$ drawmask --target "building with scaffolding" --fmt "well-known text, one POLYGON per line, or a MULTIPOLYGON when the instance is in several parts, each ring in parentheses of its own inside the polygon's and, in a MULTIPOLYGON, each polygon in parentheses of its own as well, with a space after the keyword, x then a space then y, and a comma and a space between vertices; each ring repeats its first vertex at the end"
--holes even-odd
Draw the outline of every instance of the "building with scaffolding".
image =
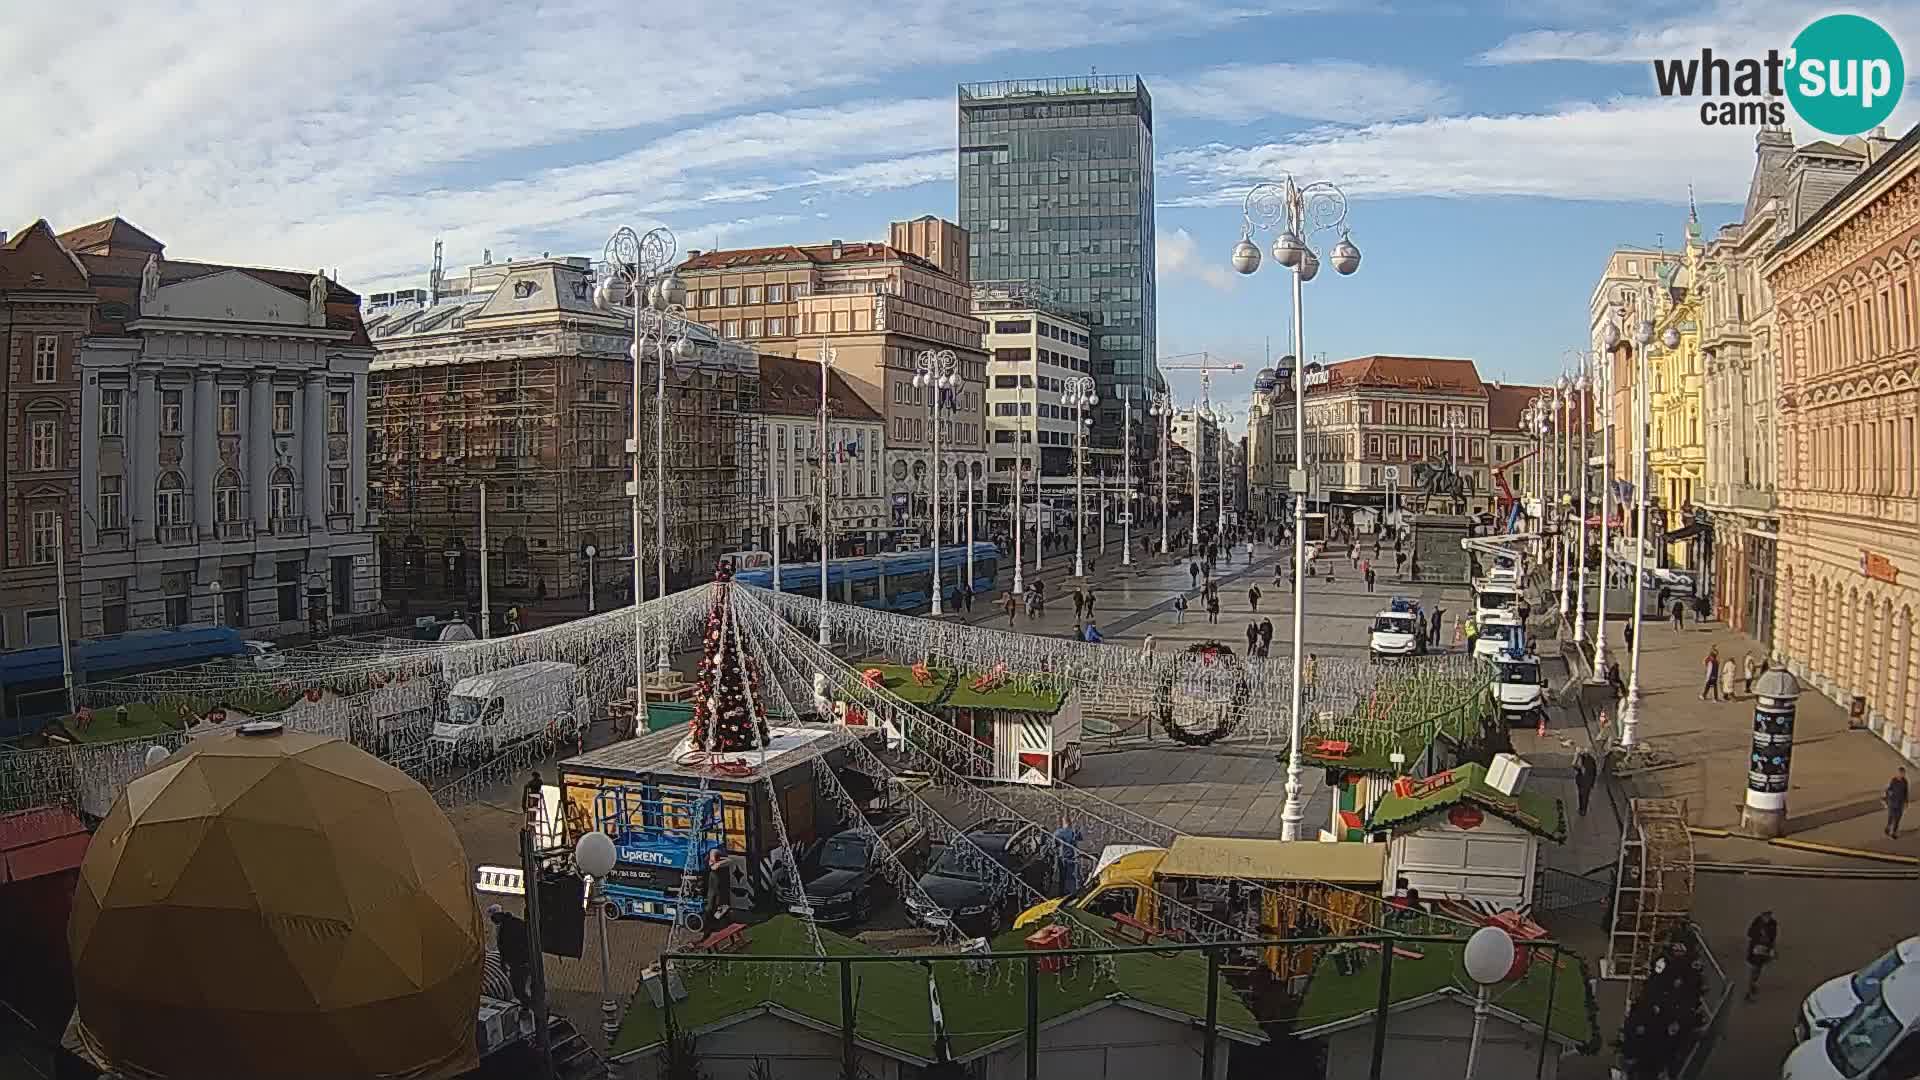
MULTIPOLYGON (((590 298, 597 268, 579 256, 483 263, 469 268, 464 281, 445 282, 437 253, 425 302, 412 290, 382 295, 366 317, 374 347, 368 416, 370 500, 384 511, 380 539, 382 576, 395 610, 418 615, 474 609, 480 597, 480 494, 485 490, 491 610, 556 615, 586 610, 591 576, 598 607, 631 598, 634 510, 631 492, 634 397, 630 314, 596 310, 590 298)), ((760 401, 758 362, 752 351, 689 322, 686 355, 667 369, 666 459, 652 454, 656 375, 652 348, 641 350, 641 555, 649 596, 655 589, 655 487, 664 477, 668 590, 702 580, 719 554, 750 545, 763 523, 754 490, 760 401)))

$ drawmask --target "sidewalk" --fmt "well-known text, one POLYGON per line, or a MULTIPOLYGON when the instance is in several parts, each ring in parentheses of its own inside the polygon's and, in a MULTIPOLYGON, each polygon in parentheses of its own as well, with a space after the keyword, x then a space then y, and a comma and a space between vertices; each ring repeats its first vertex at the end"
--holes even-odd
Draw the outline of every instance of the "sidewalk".
MULTIPOLYGON (((1692 824, 1702 828, 1737 830, 1745 794, 1754 702, 1736 679, 1736 701, 1703 701, 1704 659, 1709 649, 1717 646, 1723 661, 1739 666, 1744 655, 1766 656, 1768 650, 1758 642, 1719 623, 1688 623, 1684 630, 1645 620, 1641 645, 1639 740, 1664 763, 1638 772, 1632 781, 1639 794, 1686 798, 1692 824)), ((1807 685, 1797 703, 1794 748, 1785 835, 1793 839, 1842 847, 1920 856, 1920 830, 1910 826, 1897 841, 1886 839, 1880 793, 1903 758, 1865 727, 1850 729, 1846 711, 1807 685)), ((1738 837, 1696 837, 1697 854, 1702 860, 1783 863, 1809 861, 1799 853, 1738 837)), ((1596 730, 1601 710, 1618 729, 1618 718, 1609 694, 1591 689, 1582 697, 1589 725, 1596 730)), ((1624 665, 1629 663, 1620 621, 1607 626, 1607 646, 1624 665)))

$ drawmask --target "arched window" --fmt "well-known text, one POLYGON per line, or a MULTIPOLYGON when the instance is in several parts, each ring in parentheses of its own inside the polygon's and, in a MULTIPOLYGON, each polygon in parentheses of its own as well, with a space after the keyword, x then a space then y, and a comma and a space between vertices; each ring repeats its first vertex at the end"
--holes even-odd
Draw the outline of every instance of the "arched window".
POLYGON ((189 524, 187 500, 187 492, 182 474, 176 470, 170 470, 160 475, 156 484, 156 524, 164 530, 189 524))
POLYGON ((240 522, 244 516, 240 476, 233 468, 224 468, 217 476, 214 482, 214 516, 217 524, 224 525, 240 522))
POLYGON ((295 515, 295 494, 294 475, 289 468, 282 466, 274 469, 270 477, 270 517, 275 524, 291 522, 295 515))

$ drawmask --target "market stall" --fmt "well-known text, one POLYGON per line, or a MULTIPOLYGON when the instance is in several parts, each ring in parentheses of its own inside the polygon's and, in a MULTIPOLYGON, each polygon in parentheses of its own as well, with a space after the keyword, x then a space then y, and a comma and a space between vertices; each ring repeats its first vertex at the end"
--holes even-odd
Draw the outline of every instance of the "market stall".
POLYGON ((1079 768, 1083 735, 1082 709, 1078 696, 1063 681, 1049 677, 1011 675, 1003 666, 984 673, 962 672, 920 664, 909 666, 882 664, 863 666, 867 682, 936 717, 992 752, 992 779, 1048 786, 1069 776, 1079 768))
POLYGON ((1524 771, 1505 781, 1479 764, 1468 764, 1422 779, 1398 777, 1374 806, 1366 827, 1372 832, 1390 832, 1388 881, 1404 879, 1427 900, 1455 899, 1494 911, 1524 911, 1532 902, 1541 841, 1564 842, 1568 829, 1564 807, 1559 798, 1523 791, 1524 771))

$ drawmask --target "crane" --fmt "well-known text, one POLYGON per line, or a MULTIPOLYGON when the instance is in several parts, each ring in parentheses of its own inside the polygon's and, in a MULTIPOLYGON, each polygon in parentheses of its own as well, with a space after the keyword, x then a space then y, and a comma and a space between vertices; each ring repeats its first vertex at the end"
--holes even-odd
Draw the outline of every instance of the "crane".
MULTIPOLYGON (((1196 410, 1195 435, 1195 446, 1191 448, 1193 483, 1193 517, 1190 527, 1190 543, 1197 549, 1199 545, 1200 488, 1201 457, 1199 442, 1199 419, 1202 414, 1211 412, 1210 389, 1210 375, 1216 371, 1244 371, 1245 363, 1214 357, 1209 351, 1199 351, 1155 360, 1159 371, 1199 371, 1201 378, 1201 402, 1196 410), (1198 362, 1174 363, 1169 361, 1189 360, 1198 357, 1198 362)), ((1226 523, 1226 481, 1223 466, 1219 507, 1219 523, 1223 530, 1226 523)), ((1220 451, 1224 463, 1225 448, 1223 444, 1220 451)), ((1163 515, 1168 509, 1162 506, 1163 515)))

